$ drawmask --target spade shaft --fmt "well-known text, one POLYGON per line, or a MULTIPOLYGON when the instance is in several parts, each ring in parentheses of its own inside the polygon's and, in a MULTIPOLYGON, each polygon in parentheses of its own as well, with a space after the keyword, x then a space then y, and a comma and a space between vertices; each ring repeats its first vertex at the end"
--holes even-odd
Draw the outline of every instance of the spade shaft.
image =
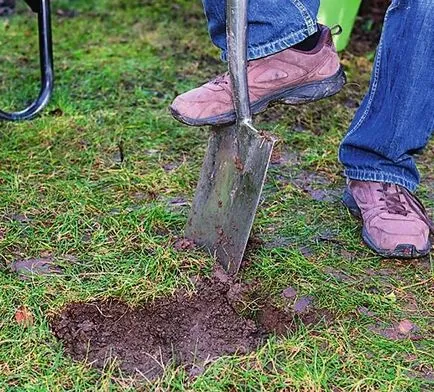
POLYGON ((247 10, 248 0, 227 0, 227 16, 228 20, 227 25, 227 38, 229 57, 229 68, 233 89, 233 97, 235 109, 237 116, 237 121, 242 123, 251 124, 252 118, 248 89, 247 68, 247 10))

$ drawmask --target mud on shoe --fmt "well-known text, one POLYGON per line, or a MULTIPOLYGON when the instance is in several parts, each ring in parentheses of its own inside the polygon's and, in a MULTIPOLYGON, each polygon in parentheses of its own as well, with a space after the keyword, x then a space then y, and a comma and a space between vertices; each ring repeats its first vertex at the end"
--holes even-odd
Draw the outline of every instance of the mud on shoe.
POLYGON ((431 250, 430 232, 434 232, 434 226, 422 204, 413 194, 403 187, 397 185, 377 182, 350 180, 343 197, 343 202, 352 214, 362 219, 363 223, 362 235, 365 242, 369 247, 383 257, 408 259, 426 256, 431 250))
MULTIPOLYGON (((331 30, 325 26, 320 26, 320 37, 315 48, 309 51, 303 51, 293 48, 288 49, 261 59, 250 61, 247 70, 250 100, 253 115, 263 111, 271 104, 278 102, 292 105, 312 102, 338 93, 343 87, 346 82, 345 74, 340 64, 339 58, 332 40, 331 30)), ((185 124, 194 126, 215 125, 223 125, 235 122, 236 117, 232 99, 232 88, 229 74, 224 74, 198 88, 189 91, 177 97, 169 108, 174 118, 185 124)))

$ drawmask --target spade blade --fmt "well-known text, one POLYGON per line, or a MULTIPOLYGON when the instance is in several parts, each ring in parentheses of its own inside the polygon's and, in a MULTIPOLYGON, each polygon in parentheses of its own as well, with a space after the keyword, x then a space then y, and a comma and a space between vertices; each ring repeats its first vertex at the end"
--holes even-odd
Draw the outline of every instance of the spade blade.
POLYGON ((211 129, 211 134, 200 177, 186 229, 186 236, 197 244, 206 248, 210 251, 229 273, 236 274, 240 267, 249 237, 265 180, 268 167, 275 140, 271 136, 259 133, 251 126, 247 124, 240 124, 226 127, 215 127, 211 129))

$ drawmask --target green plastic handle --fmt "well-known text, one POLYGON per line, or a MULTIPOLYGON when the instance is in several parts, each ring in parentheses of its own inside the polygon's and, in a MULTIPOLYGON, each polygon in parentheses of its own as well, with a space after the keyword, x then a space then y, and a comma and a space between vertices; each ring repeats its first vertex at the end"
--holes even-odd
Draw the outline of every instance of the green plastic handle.
POLYGON ((340 25, 343 29, 342 34, 334 37, 336 46, 338 51, 344 50, 348 45, 353 27, 361 4, 361 0, 322 0, 318 17, 319 22, 328 26, 340 25))

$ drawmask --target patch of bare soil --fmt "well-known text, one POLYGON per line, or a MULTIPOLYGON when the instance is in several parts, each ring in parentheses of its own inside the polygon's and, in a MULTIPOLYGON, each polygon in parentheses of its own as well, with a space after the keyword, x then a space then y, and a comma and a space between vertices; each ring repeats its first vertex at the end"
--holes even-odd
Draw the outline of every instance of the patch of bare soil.
POLYGON ((320 173, 304 170, 300 170, 296 175, 291 178, 289 182, 293 185, 309 195, 313 199, 317 201, 330 202, 334 202, 340 199, 343 193, 344 189, 343 187, 338 187, 330 188, 331 180, 324 175, 320 173))
POLYGON ((375 333, 382 336, 387 339, 392 340, 400 340, 407 339, 415 341, 423 339, 423 336, 419 334, 419 327, 409 320, 405 319, 395 323, 391 325, 386 325, 378 323, 369 327, 370 330, 375 333))
MULTIPOLYGON (((341 182, 336 184, 336 180, 326 174, 314 171, 299 169, 300 160, 300 156, 283 148, 280 143, 273 151, 270 162, 271 168, 270 175, 275 179, 277 183, 283 186, 290 184, 308 195, 314 200, 322 202, 335 202, 340 200, 344 190, 344 186, 341 182), (279 169, 274 172, 273 169, 279 169)), ((266 195, 267 190, 263 191, 266 195)))
POLYGON ((10 267, 11 271, 17 273, 19 279, 25 280, 34 275, 50 275, 63 273, 61 267, 57 264, 52 256, 46 256, 48 257, 35 258, 23 260, 18 260, 13 262, 10 267))
POLYGON ((389 2, 381 0, 364 0, 353 30, 350 43, 348 49, 349 52, 355 55, 364 55, 367 53, 375 51, 379 41, 381 33, 384 18, 389 2))
POLYGON ((69 305, 59 314, 52 319, 51 326, 55 336, 63 342, 66 353, 76 360, 81 361, 86 360, 97 368, 102 368, 115 359, 120 369, 126 373, 152 379, 160 376, 168 365, 183 366, 192 377, 200 374, 208 363, 224 355, 243 354, 253 351, 262 343, 269 333, 285 334, 295 330, 300 323, 315 323, 322 320, 324 313, 314 308, 311 300, 301 311, 289 309, 285 311, 264 303, 255 317, 250 318, 241 314, 244 304, 251 294, 251 287, 234 281, 221 270, 217 270, 212 278, 197 280, 195 294, 179 291, 172 296, 158 299, 151 303, 135 308, 115 299, 85 303, 74 303, 69 305))
POLYGON ((191 297, 185 293, 179 293, 172 297, 161 299, 139 308, 131 308, 126 304, 114 299, 103 302, 81 303, 71 304, 58 316, 53 321, 53 331, 58 338, 63 341, 67 353, 77 360, 86 360, 98 368, 102 368, 110 361, 116 359, 119 363, 122 370, 131 374, 139 374, 149 379, 159 376, 169 363, 186 365, 188 370, 198 367, 202 367, 208 362, 218 357, 238 352, 242 354, 255 349, 259 342, 259 331, 254 322, 238 315, 229 302, 227 297, 228 289, 224 283, 214 281, 208 285, 203 283, 199 285, 197 293, 191 297))

